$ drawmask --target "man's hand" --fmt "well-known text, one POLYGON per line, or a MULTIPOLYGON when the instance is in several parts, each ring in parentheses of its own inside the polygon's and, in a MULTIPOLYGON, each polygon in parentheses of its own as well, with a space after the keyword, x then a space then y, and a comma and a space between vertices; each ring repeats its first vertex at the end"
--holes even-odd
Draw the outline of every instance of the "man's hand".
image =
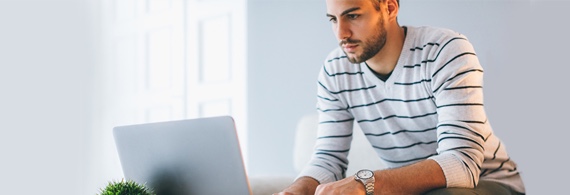
POLYGON ((274 195, 296 195, 298 194, 287 192, 281 192, 277 193, 272 194, 274 195))
POLYGON ((358 181, 355 180, 354 177, 348 177, 346 178, 338 181, 325 184, 319 185, 316 190, 315 195, 336 195, 340 194, 347 195, 357 195, 366 194, 365 189, 363 184, 358 181))
POLYGON ((316 180, 310 177, 301 177, 291 184, 291 185, 281 192, 272 195, 311 195, 315 194, 315 190, 319 184, 320 183, 316 180))

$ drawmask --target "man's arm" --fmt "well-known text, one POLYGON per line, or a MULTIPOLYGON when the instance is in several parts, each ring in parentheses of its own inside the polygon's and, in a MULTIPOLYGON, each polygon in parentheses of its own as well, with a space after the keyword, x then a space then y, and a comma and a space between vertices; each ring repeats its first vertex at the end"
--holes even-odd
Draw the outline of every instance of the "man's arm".
POLYGON ((402 167, 400 168, 375 171, 376 182, 375 185, 375 194, 419 194, 424 193, 433 189, 446 187, 446 180, 443 172, 439 164, 433 160, 428 159, 411 165, 402 167))
MULTIPOLYGON (((434 189, 446 187, 446 180, 442 170, 438 163, 433 160, 425 160, 408 166, 392 169, 381 170, 375 171, 375 194, 421 194, 434 189)), ((365 192, 363 184, 353 178, 355 177, 348 177, 342 180, 317 186, 316 195, 349 194, 365 194, 365 192)))

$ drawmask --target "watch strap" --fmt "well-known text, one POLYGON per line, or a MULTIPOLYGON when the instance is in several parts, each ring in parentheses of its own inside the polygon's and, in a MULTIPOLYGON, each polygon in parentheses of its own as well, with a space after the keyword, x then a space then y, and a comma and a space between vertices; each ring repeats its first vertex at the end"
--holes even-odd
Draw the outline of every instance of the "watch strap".
POLYGON ((375 183, 371 182, 369 183, 368 183, 365 185, 366 195, 374 195, 374 184, 375 183))

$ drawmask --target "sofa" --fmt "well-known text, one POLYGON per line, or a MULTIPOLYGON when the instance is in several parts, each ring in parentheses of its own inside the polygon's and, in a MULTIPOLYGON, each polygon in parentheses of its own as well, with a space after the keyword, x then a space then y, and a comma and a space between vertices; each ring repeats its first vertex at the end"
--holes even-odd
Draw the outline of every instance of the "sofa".
MULTIPOLYGON (((298 122, 295 131, 294 146, 292 160, 296 173, 299 173, 302 169, 309 161, 312 155, 314 145, 317 137, 318 115, 315 113, 302 116, 298 122)), ((348 156, 349 164, 346 174, 349 176, 354 175, 358 170, 363 169, 379 170, 385 168, 383 163, 367 140, 357 124, 355 123, 353 130, 353 139, 351 145, 351 149, 348 156)), ((282 190, 292 183, 296 177, 292 176, 259 176, 257 177, 250 177, 250 184, 254 195, 269 195, 282 190)))

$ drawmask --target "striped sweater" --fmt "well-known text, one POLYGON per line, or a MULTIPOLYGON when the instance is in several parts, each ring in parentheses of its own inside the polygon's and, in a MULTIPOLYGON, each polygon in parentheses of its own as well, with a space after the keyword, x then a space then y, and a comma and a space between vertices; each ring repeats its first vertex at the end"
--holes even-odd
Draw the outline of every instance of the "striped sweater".
POLYGON ((348 163, 347 158, 352 138, 352 128, 355 123, 360 126, 378 155, 389 168, 401 167, 427 159, 434 159, 442 167, 447 183, 447 187, 461 187, 470 188, 476 186, 480 179, 497 181, 524 193, 525 189, 516 165, 509 157, 504 146, 493 131, 484 110, 483 99, 483 70, 472 46, 465 36, 450 30, 430 27, 408 27, 407 34, 399 60, 391 75, 385 82, 377 78, 365 63, 350 64, 340 47, 330 53, 324 64, 318 77, 317 108, 319 115, 318 136, 314 153, 309 164, 303 169, 299 176, 310 176, 322 183, 334 181, 344 178, 348 163))

